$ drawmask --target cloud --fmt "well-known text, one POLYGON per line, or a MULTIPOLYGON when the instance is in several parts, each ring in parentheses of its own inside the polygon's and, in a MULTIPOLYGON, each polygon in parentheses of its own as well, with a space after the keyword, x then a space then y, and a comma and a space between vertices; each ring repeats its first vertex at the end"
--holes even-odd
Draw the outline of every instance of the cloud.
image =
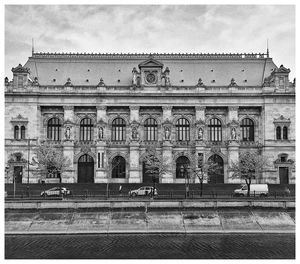
POLYGON ((6 74, 11 77, 11 68, 16 66, 21 61, 23 65, 31 53, 31 39, 35 38, 35 50, 45 52, 141 52, 266 52, 266 40, 269 39, 271 54, 275 61, 292 69, 291 75, 295 75, 295 6, 256 6, 252 5, 246 6, 230 5, 210 6, 198 5, 194 6, 188 5, 113 5, 100 5, 48 6, 44 5, 32 6, 19 6, 15 5, 5 7, 5 40, 6 74))

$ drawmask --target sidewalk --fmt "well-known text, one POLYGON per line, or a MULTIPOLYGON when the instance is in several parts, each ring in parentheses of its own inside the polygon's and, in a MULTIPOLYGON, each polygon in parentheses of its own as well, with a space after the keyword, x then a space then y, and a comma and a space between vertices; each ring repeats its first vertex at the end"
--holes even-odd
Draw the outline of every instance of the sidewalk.
POLYGON ((32 212, 8 211, 5 215, 5 235, 30 234, 101 234, 126 233, 295 233, 295 211, 254 209, 224 210, 210 208, 210 209, 178 210, 124 211, 84 211, 62 212, 58 210, 53 212, 36 211, 32 212))

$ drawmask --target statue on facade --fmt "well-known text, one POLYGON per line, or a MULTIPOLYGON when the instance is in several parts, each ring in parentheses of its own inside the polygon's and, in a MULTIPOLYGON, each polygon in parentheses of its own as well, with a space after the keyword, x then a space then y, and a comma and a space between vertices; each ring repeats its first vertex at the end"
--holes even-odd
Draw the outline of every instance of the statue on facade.
POLYGON ((165 140, 170 140, 170 129, 167 127, 165 127, 165 140))
POLYGON ((231 138, 232 140, 236 140, 236 129, 234 128, 232 128, 231 133, 231 138))
POLYGON ((68 127, 66 127, 65 134, 65 139, 69 140, 71 136, 71 129, 68 125, 68 127))
POLYGON ((200 77, 196 86, 199 87, 200 87, 204 86, 203 82, 201 78, 200 77))
POLYGON ((135 67, 134 67, 132 71, 132 84, 135 86, 139 85, 138 84, 138 75, 137 77, 138 73, 135 67))
POLYGON ((139 139, 138 132, 136 127, 133 127, 132 130, 132 139, 134 140, 138 140, 139 139))
POLYGON ((203 138, 203 129, 201 128, 199 128, 198 133, 198 140, 201 140, 202 142, 203 138))
POLYGON ((103 129, 104 128, 100 127, 98 129, 98 138, 99 140, 103 140, 103 129))
POLYGON ((168 67, 167 67, 165 71, 164 70, 165 84, 167 86, 171 85, 170 84, 170 76, 169 75, 170 71, 168 67))

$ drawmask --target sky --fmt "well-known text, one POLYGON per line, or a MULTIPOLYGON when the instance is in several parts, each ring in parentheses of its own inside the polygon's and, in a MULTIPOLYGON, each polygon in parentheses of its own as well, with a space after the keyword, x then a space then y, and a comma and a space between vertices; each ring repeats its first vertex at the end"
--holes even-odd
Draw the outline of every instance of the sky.
POLYGON ((291 81, 295 76, 295 7, 290 5, 137 5, 36 5, 5 5, 5 76, 12 78, 11 68, 17 66, 20 62, 23 66, 31 54, 33 38, 35 52, 64 52, 127 53, 173 53, 239 53, 266 52, 268 39, 270 54, 277 66, 283 65, 291 70, 290 77, 291 81))

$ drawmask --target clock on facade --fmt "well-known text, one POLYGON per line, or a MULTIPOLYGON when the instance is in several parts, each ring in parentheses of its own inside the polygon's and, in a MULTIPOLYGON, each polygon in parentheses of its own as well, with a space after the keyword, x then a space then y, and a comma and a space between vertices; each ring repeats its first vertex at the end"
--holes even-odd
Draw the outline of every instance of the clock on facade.
POLYGON ((146 75, 146 81, 149 83, 155 83, 156 82, 156 78, 155 74, 151 73, 150 73, 146 75))

